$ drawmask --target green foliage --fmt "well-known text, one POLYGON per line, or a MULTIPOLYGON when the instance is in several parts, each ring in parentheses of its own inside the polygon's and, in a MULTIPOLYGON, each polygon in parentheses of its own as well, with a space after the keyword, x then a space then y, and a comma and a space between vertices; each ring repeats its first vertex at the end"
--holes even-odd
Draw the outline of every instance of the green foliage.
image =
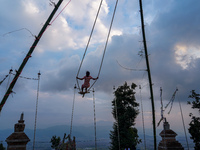
POLYGON ((55 149, 57 149, 60 143, 61 139, 58 135, 58 137, 54 136, 51 138, 50 144, 51 143, 52 143, 51 147, 55 149))
MULTIPOLYGON (((194 140, 193 141, 195 144, 195 150, 199 150, 200 148, 200 135, 199 137, 200 133, 200 118, 195 116, 191 113, 188 115, 191 117, 191 121, 189 125, 190 126, 188 130, 190 131, 188 132, 192 135, 191 136, 190 138, 194 140)), ((197 94, 194 89, 193 91, 192 89, 191 93, 193 94, 189 95, 189 98, 195 99, 192 102, 188 101, 188 104, 191 105, 192 108, 194 109, 198 109, 198 110, 200 114, 200 94, 197 94)))
POLYGON ((4 148, 2 143, 0 143, 0 150, 6 150, 5 147, 4 148))
POLYGON ((110 133, 111 145, 110 150, 114 150, 119 149, 118 135, 118 131, 117 124, 118 126, 119 124, 120 144, 120 148, 123 150, 126 148, 130 148, 132 150, 136 149, 136 145, 142 141, 140 140, 139 139, 139 135, 138 137, 137 129, 133 127, 135 124, 135 120, 139 112, 138 108, 136 108, 140 105, 136 102, 134 89, 135 89, 136 86, 133 82, 131 86, 131 87, 127 85, 126 81, 125 84, 122 86, 118 87, 114 93, 115 97, 112 103, 113 108, 112 111, 113 116, 116 121, 115 122, 113 125, 113 131, 110 131, 110 133), (117 123, 117 119, 118 117, 118 125, 117 123), (117 117, 116 115, 116 110, 117 112, 117 117), (116 102, 116 106, 115 104, 116 102), (117 105, 117 109, 116 107, 117 105))

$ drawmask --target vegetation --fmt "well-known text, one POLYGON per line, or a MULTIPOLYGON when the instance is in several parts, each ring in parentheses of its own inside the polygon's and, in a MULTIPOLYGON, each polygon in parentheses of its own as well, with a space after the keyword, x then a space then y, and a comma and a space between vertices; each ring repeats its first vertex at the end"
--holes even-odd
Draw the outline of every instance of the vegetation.
POLYGON ((6 150, 5 147, 4 148, 2 143, 0 143, 0 150, 6 150))
POLYGON ((137 129, 133 127, 135 124, 135 119, 139 113, 138 107, 139 105, 136 101, 135 97, 135 93, 134 90, 136 86, 133 82, 131 86, 131 87, 127 85, 126 81, 123 86, 118 87, 114 93, 115 97, 112 103, 113 108, 112 109, 112 113, 115 120, 114 124, 113 125, 113 131, 110 132, 110 136, 111 142, 110 150, 116 150, 120 148, 122 150, 130 148, 130 150, 134 150, 136 149, 136 145, 140 143, 142 141, 137 138, 139 138, 138 134, 137 129), (119 133, 119 138, 118 135, 118 131, 119 133))
MULTIPOLYGON (((189 115, 191 117, 191 121, 189 125, 190 126, 188 130, 189 130, 189 132, 191 135, 191 137, 190 137, 193 141, 195 144, 195 145, 194 149, 196 150, 200 150, 200 135, 199 137, 200 133, 200 117, 198 117, 194 116, 191 112, 189 115)), ((191 105, 192 110, 193 109, 197 109, 200 114, 200 94, 197 94, 194 89, 193 91, 192 89, 191 93, 193 94, 189 95, 189 98, 195 99, 192 102, 188 101, 188 104, 191 105)))
POLYGON ((58 147, 61 141, 61 138, 58 136, 59 137, 53 136, 51 139, 50 143, 52 143, 51 148, 56 149, 58 149, 58 147))

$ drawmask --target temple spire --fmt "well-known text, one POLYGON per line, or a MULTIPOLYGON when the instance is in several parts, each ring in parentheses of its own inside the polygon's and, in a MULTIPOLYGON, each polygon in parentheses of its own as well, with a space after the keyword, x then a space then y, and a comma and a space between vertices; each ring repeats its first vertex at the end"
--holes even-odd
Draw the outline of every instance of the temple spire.
POLYGON ((172 130, 170 129, 170 125, 167 121, 165 117, 164 119, 163 126, 164 129, 161 131, 160 135, 162 138, 162 139, 159 144, 158 146, 158 150, 184 150, 184 149, 180 143, 176 140, 177 133, 176 133, 172 130))
POLYGON ((7 145, 8 143, 7 150, 26 150, 26 146, 27 144, 30 140, 26 134, 24 132, 25 126, 23 118, 24 120, 24 113, 21 113, 20 120, 17 121, 19 122, 14 125, 14 132, 6 139, 7 145))

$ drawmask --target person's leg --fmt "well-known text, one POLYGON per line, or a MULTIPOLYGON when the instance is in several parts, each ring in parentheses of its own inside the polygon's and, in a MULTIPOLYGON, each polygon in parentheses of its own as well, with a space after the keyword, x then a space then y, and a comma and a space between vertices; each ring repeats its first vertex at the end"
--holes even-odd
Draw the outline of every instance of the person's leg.
POLYGON ((83 92, 82 97, 84 97, 85 93, 84 94, 83 92))
POLYGON ((81 89, 83 93, 84 86, 82 85, 81 89))

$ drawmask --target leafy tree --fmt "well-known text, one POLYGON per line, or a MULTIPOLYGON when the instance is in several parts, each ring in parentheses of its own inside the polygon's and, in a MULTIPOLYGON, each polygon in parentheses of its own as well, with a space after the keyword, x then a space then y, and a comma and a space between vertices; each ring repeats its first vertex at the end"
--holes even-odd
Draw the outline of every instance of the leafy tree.
MULTIPOLYGON (((188 130, 190 131, 188 132, 192 135, 191 136, 190 138, 194 140, 193 141, 195 144, 195 150, 199 150, 200 148, 200 117, 198 117, 194 116, 191 112, 189 115, 191 117, 191 121, 189 125, 190 126, 188 130)), ((191 93, 193 94, 189 95, 189 98, 195 99, 192 102, 188 101, 188 104, 191 105, 192 110, 193 109, 198 109, 198 110, 200 114, 200 94, 197 94, 194 89, 193 91, 192 89, 191 93)))
POLYGON ((120 142, 120 149, 124 150, 126 147, 126 149, 130 148, 130 150, 134 150, 136 149, 136 145, 140 143, 141 141, 139 138, 138 134, 137 129, 133 127, 135 124, 135 120, 139 112, 138 108, 136 108, 140 105, 136 102, 134 90, 136 86, 133 82, 131 86, 131 87, 127 85, 126 81, 123 86, 119 86, 114 93, 115 97, 112 103, 113 108, 112 109, 112 113, 115 120, 114 124, 113 125, 113 131, 110 131, 110 135, 111 143, 110 150, 115 150, 119 149, 119 144, 120 142), (118 140, 118 124, 119 126, 119 134, 120 141, 119 143, 118 140), (117 125, 117 121, 118 119, 118 123, 117 125), (116 108, 117 105, 117 110, 116 108), (116 114, 117 111, 117 116, 116 114))
POLYGON ((4 148, 2 143, 0 143, 0 150, 5 150, 5 146, 4 148))
POLYGON ((52 143, 51 148, 58 149, 59 143, 60 145, 61 138, 58 136, 59 137, 53 136, 51 139, 50 143, 52 143))

